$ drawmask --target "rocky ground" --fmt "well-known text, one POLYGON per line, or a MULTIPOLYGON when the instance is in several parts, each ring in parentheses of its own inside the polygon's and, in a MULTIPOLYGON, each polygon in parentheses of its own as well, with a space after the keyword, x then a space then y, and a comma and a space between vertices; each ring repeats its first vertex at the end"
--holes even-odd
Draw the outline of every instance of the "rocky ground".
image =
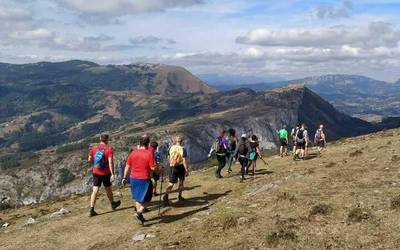
POLYGON ((208 168, 194 173, 188 178, 185 202, 176 202, 176 194, 171 195, 173 207, 161 209, 162 215, 158 216, 158 196, 150 205, 150 212, 144 215, 148 220, 145 227, 134 224, 132 202, 128 189, 116 189, 115 193, 118 199, 122 199, 122 207, 115 211, 111 211, 105 195, 99 197, 97 210, 101 215, 88 219, 88 195, 77 196, 12 210, 5 210, 0 213, 0 222, 3 226, 0 230, 0 249, 189 249, 397 249, 400 243, 400 149, 400 130, 390 130, 370 135, 342 140, 330 144, 321 157, 316 157, 315 150, 311 150, 310 158, 304 161, 294 161, 290 158, 267 157, 268 166, 258 161, 258 169, 255 177, 251 177, 243 183, 239 183, 238 173, 239 168, 236 164, 232 175, 225 174, 225 179, 217 180, 213 177, 213 168, 208 168))

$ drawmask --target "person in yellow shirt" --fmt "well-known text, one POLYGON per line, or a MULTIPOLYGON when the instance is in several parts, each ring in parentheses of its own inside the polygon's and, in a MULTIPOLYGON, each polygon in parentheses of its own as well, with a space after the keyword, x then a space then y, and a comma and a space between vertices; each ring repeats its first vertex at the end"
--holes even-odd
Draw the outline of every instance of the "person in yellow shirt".
POLYGON ((169 184, 163 197, 163 202, 164 206, 170 206, 169 195, 175 183, 176 184, 179 180, 178 193, 178 201, 184 201, 182 194, 184 190, 184 183, 185 179, 189 174, 189 165, 187 159, 187 152, 183 145, 183 136, 176 136, 174 139, 174 144, 169 150, 169 163, 170 167, 169 180, 169 184))

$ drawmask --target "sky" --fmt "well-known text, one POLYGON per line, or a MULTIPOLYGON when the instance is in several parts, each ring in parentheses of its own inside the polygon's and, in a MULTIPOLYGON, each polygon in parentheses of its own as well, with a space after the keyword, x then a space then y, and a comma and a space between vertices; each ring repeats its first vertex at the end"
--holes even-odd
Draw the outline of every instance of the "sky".
POLYGON ((159 63, 183 66, 195 74, 236 75, 258 77, 268 80, 277 78, 292 79, 325 74, 354 74, 363 75, 386 81, 394 82, 400 79, 400 4, 400 0, 309 0, 305 1, 295 0, 276 1, 271 0, 79 0, 0 0, 0 61, 10 63, 29 63, 41 61, 63 61, 73 59, 88 60, 102 64, 159 63))

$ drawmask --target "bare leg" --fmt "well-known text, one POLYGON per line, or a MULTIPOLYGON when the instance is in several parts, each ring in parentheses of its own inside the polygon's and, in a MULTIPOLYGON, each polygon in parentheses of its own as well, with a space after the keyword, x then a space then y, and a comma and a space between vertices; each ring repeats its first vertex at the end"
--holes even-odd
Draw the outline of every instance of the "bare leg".
POLYGON ((280 149, 280 155, 282 158, 283 154, 283 146, 281 146, 280 149))
POLYGON ((184 181, 183 180, 179 180, 179 184, 178 191, 179 196, 181 196, 184 189, 184 181))
POLYGON ((93 187, 93 189, 90 200, 90 207, 93 208, 95 207, 97 197, 99 189, 99 187, 95 187, 97 186, 93 187))
POLYGON ((113 195, 112 188, 110 185, 109 187, 105 187, 106 193, 108 198, 111 204, 112 202, 113 204, 114 199, 113 201, 113 195))

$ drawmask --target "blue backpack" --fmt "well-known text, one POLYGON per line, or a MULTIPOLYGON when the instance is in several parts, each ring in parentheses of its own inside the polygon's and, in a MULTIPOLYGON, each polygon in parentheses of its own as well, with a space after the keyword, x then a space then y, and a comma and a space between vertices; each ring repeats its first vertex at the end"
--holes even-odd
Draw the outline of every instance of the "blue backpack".
POLYGON ((105 154, 105 150, 104 149, 100 149, 98 148, 95 153, 94 155, 93 164, 94 162, 94 167, 97 168, 102 169, 107 167, 106 164, 105 154))

